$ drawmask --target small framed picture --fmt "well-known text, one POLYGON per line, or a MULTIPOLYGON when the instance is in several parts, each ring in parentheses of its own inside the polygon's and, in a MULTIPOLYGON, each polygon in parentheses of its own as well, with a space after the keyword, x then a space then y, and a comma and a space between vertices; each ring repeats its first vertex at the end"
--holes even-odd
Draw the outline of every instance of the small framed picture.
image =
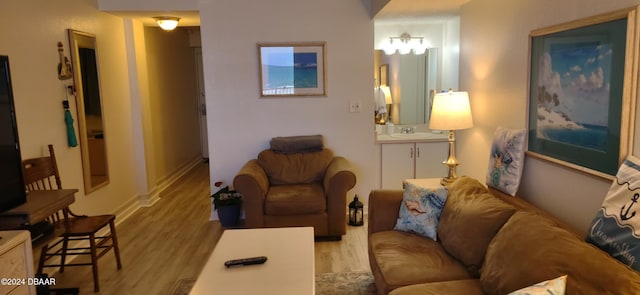
POLYGON ((327 96, 326 69, 326 42, 306 42, 304 43, 258 43, 260 71, 260 97, 312 96, 327 96))

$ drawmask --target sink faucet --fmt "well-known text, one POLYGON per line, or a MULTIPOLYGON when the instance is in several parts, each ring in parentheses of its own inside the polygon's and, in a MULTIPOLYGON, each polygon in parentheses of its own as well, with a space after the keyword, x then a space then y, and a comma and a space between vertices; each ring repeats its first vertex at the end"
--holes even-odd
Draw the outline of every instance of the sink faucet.
POLYGON ((404 134, 411 134, 415 132, 415 127, 402 127, 401 129, 401 133, 404 134))

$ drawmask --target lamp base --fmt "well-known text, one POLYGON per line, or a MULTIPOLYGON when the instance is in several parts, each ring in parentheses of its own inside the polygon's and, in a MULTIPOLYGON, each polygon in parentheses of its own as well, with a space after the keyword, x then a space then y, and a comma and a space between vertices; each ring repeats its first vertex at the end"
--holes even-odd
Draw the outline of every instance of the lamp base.
POLYGON ((442 178, 441 185, 446 186, 454 182, 457 178, 456 171, 456 167, 460 164, 455 156, 455 135, 453 130, 449 130, 448 140, 449 142, 449 151, 448 158, 442 163, 448 167, 448 173, 447 177, 442 178))

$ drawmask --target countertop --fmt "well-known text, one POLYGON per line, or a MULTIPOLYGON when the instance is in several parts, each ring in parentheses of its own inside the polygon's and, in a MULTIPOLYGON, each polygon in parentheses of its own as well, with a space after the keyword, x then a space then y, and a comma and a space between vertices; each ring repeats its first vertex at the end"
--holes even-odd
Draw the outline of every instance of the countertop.
POLYGON ((402 143, 425 142, 448 142, 448 132, 429 131, 427 132, 418 132, 406 134, 401 133, 387 134, 384 133, 380 134, 376 134, 376 143, 402 143))

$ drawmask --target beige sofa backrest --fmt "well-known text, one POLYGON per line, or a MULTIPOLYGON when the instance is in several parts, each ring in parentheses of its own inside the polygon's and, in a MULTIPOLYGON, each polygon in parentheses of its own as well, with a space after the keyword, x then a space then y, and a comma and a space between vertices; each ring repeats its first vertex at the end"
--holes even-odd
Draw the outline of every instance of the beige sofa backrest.
POLYGON ((526 286, 562 276, 567 275, 566 294, 640 294, 640 275, 633 270, 594 246, 576 237, 552 220, 534 212, 518 211, 504 225, 491 242, 488 247, 480 279, 484 291, 490 294, 506 294, 526 286))
POLYGON ((316 152, 294 153, 287 154, 277 153, 270 149, 265 150, 259 153, 258 158, 258 162, 265 171, 269 179, 269 183, 273 185, 288 184, 296 184, 320 182, 322 181, 327 168, 333 159, 334 155, 331 150, 326 148, 316 152))

